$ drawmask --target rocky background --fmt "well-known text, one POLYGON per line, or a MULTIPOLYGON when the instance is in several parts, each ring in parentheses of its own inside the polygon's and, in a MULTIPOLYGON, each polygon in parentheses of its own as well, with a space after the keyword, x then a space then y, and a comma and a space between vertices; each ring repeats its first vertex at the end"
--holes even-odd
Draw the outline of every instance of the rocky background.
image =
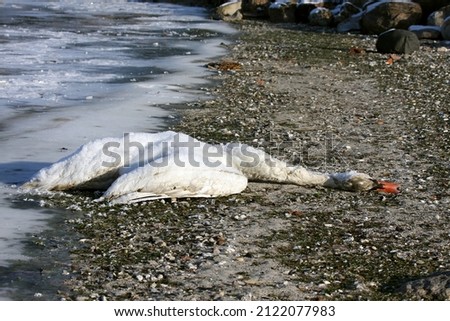
POLYGON ((306 0, 245 0, 241 2, 228 2, 218 7, 216 17, 226 20, 236 20, 252 18, 267 19, 275 23, 302 23, 324 27, 332 27, 342 33, 359 31, 365 34, 380 34, 392 28, 412 31, 420 39, 430 39, 437 40, 441 39, 450 40, 450 0, 416 0, 412 1, 358 0, 341 1, 337 0, 310 1, 306 0))

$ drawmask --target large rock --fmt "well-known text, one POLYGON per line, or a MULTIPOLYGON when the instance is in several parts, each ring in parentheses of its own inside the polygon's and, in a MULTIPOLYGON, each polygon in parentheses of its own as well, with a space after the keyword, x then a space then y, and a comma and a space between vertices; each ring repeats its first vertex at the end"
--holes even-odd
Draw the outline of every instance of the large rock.
POLYGON ((414 0, 411 2, 417 3, 421 6, 424 18, 428 17, 428 15, 437 10, 445 6, 450 5, 450 0, 414 0))
POLYGON ((441 28, 438 26, 418 25, 411 25, 408 30, 416 34, 416 36, 420 39, 430 39, 437 40, 441 38, 441 28))
POLYGON ((242 7, 242 2, 240 1, 231 1, 223 4, 216 8, 216 17, 219 19, 227 21, 236 20, 241 20, 242 18, 240 11, 242 7))
POLYGON ((242 11, 247 15, 251 15, 259 17, 268 17, 267 8, 270 2, 270 0, 242 0, 242 11))
POLYGON ((313 25, 326 27, 331 25, 333 22, 333 15, 329 9, 323 7, 319 7, 311 11, 308 18, 310 24, 313 25))
POLYGON ((268 12, 270 21, 274 23, 291 23, 295 22, 295 15, 297 4, 294 2, 273 2, 269 7, 268 12))
POLYGON ((446 18, 446 19, 441 27, 441 31, 442 37, 446 40, 450 40, 450 17, 446 18))
POLYGON ((344 3, 349 3, 357 7, 362 9, 364 5, 369 1, 367 0, 346 0, 348 1, 344 1, 344 3))
POLYGON ((439 26, 439 27, 443 25, 445 19, 450 16, 450 5, 441 8, 438 10, 433 12, 428 16, 427 23, 429 25, 435 26, 439 26))
POLYGON ((310 12, 318 7, 314 4, 308 3, 301 3, 297 5, 295 15, 296 22, 301 23, 309 23, 309 20, 308 20, 310 12))
POLYGON ((344 33, 352 31, 357 31, 361 30, 360 23, 362 17, 362 13, 358 13, 360 14, 356 14, 341 22, 337 25, 337 31, 340 33, 344 33))
POLYGON ((361 12, 362 10, 361 8, 349 2, 346 2, 341 5, 336 7, 336 9, 332 11, 332 12, 334 16, 334 21, 337 25, 338 24, 346 20, 352 16, 361 12))
POLYGON ((401 29, 406 29, 410 26, 419 23, 422 13, 420 5, 415 3, 401 2, 379 2, 367 6, 361 20, 361 29, 363 33, 370 34, 379 34, 392 28, 401 29))
POLYGON ((420 49, 420 42, 417 36, 412 32, 405 30, 397 29, 393 29, 380 34, 376 43, 376 48, 379 53, 384 53, 409 54, 420 49))

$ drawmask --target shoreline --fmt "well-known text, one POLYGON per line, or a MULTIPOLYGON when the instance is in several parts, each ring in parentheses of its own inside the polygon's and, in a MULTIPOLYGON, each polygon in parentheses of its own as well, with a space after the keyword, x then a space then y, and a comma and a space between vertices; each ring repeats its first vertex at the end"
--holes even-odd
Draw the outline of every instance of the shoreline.
POLYGON ((71 241, 66 247, 64 238, 57 242, 53 232, 70 227, 64 226, 53 231, 46 222, 57 218, 61 226, 75 214, 65 210, 66 206, 57 207, 46 203, 47 199, 33 196, 24 198, 17 190, 17 186, 26 181, 40 169, 69 154, 84 143, 98 137, 118 136, 129 131, 164 130, 171 116, 164 104, 188 101, 198 98, 201 92, 196 90, 207 72, 199 63, 224 53, 220 45, 234 30, 224 23, 211 22, 203 8, 191 8, 161 4, 135 4, 123 2, 101 6, 101 13, 93 6, 85 10, 77 5, 72 9, 70 4, 55 4, 58 10, 49 9, 54 5, 40 4, 22 7, 5 4, 4 27, 12 32, 5 41, 5 73, 3 83, 10 103, 3 105, 4 118, 0 125, 3 131, 1 190, 1 213, 5 223, 2 228, 0 294, 1 300, 17 299, 22 300, 32 299, 41 300, 61 298, 56 292, 54 279, 67 276, 67 267, 57 252, 71 249, 71 241), (71 27, 60 29, 59 18, 64 11, 81 24, 71 33, 71 27), (22 46, 21 36, 25 31, 31 43, 46 49, 33 52, 22 46), (90 49, 79 59, 71 59, 86 45, 90 49), (26 28, 20 28, 21 23, 28 20, 28 15, 32 16, 34 23, 26 28), (90 33, 91 28, 99 23, 102 33, 90 33), (52 263, 62 265, 61 271, 52 272, 52 263), (50 72, 49 83, 41 80, 46 71, 50 72), (164 25, 173 27, 174 33, 166 33, 164 25), (181 14, 186 14, 180 21, 172 21, 181 14), (123 37, 121 30, 130 32, 130 36, 123 37), (13 66, 24 65, 22 73, 13 66), (176 30, 187 30, 186 35, 178 34, 176 30), (53 263, 46 258, 54 255, 53 263))
POLYGON ((170 128, 209 142, 239 141, 263 148, 281 159, 323 171, 357 170, 381 178, 399 182, 404 190, 400 195, 359 194, 321 189, 311 189, 290 185, 251 183, 242 194, 215 199, 165 200, 125 206, 94 205, 84 195, 48 200, 49 206, 68 208, 77 212, 77 218, 68 219, 66 227, 79 233, 81 239, 70 244, 71 266, 67 273, 66 287, 58 295, 65 300, 434 300, 450 299, 442 279, 450 272, 448 232, 450 225, 450 196, 448 192, 448 160, 450 143, 446 135, 450 102, 445 92, 445 68, 450 54, 448 49, 443 50, 426 45, 416 54, 404 57, 390 65, 386 64, 387 57, 373 52, 375 38, 361 35, 345 35, 302 29, 301 25, 273 25, 262 22, 247 21, 237 24, 241 30, 240 38, 230 45, 227 59, 240 62, 243 70, 233 72, 211 73, 210 80, 221 84, 204 90, 211 92, 212 99, 190 103, 181 111, 181 121, 170 128), (364 48, 364 53, 353 54, 350 48, 364 48))

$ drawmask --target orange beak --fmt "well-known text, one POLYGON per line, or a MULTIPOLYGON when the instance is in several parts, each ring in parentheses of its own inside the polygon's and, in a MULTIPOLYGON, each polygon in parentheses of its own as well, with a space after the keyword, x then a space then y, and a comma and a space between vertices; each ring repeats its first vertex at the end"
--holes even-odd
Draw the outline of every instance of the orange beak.
POLYGON ((376 191, 386 193, 392 194, 396 194, 400 193, 400 185, 392 182, 384 181, 377 181, 378 186, 376 187, 376 191))

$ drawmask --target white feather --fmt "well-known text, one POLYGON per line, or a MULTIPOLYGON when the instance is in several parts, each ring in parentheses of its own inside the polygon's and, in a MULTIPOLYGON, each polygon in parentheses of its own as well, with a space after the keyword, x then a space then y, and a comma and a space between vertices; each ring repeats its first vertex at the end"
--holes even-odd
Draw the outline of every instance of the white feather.
POLYGON ((224 196, 241 192, 247 187, 247 180, 290 183, 300 185, 322 186, 347 190, 370 189, 372 182, 369 176, 353 172, 330 174, 314 172, 300 166, 293 166, 272 157, 263 151, 244 144, 211 145, 199 141, 187 135, 170 131, 152 134, 144 133, 130 133, 119 138, 105 138, 92 141, 82 146, 72 154, 48 167, 41 170, 28 182, 23 185, 23 189, 54 190, 83 189, 97 189, 106 190, 102 198, 115 203, 124 203, 163 198, 204 197, 224 196))

